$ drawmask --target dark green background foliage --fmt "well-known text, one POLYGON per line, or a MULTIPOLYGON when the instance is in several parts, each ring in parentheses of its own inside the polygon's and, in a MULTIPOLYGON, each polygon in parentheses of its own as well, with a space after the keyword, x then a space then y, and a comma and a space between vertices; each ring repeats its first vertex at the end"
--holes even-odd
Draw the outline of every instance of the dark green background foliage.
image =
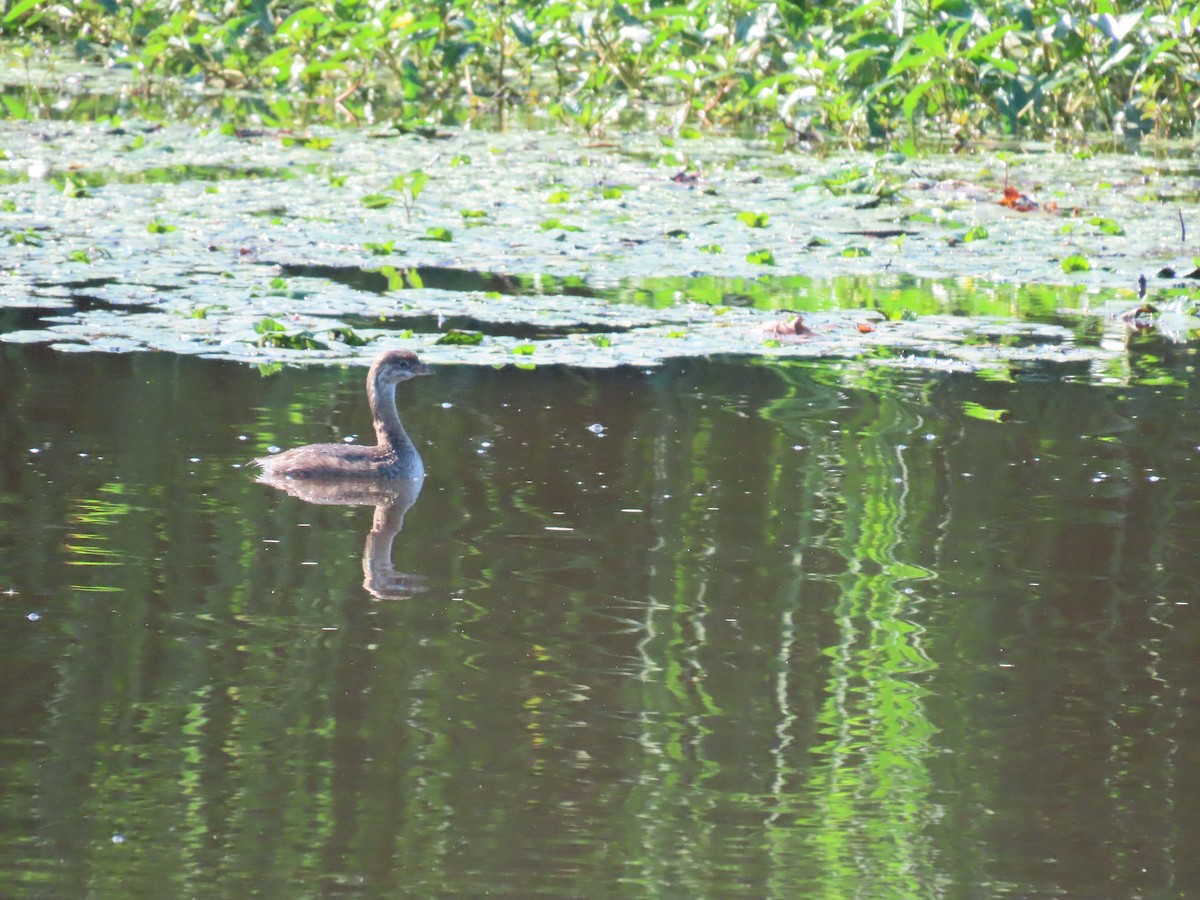
POLYGON ((265 88, 321 102, 315 115, 359 120, 367 105, 399 109, 409 119, 480 107, 538 108, 592 131, 626 108, 650 112, 683 128, 763 124, 782 133, 860 141, 965 140, 985 135, 1050 137, 1116 129, 1128 135, 1191 136, 1196 128, 1200 3, 992 2, 877 0, 816 3, 762 3, 745 0, 702 0, 681 4, 453 0, 405 3, 364 0, 307 4, 266 0, 145 0, 136 4, 99 0, 62 4, 18 0, 6 3, 2 27, 10 39, 73 44, 79 54, 130 63, 151 85, 158 76, 201 80, 215 87, 265 88))

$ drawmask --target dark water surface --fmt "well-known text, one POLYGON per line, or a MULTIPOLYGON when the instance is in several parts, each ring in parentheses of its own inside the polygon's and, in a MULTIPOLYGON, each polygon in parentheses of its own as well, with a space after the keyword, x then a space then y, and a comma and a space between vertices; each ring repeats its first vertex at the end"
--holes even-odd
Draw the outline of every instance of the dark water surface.
POLYGON ((1029 369, 1007 382, 819 362, 687 361, 648 371, 450 367, 400 388, 402 410, 430 473, 385 563, 370 507, 315 506, 255 483, 242 463, 270 447, 370 434, 359 369, 288 370, 269 379, 242 365, 161 354, 74 354, 0 345, 0 649, 5 663, 0 740, 0 893, 7 897, 224 896, 1036 897, 1197 896, 1200 883, 1200 423, 1191 350, 1163 346, 1141 351, 1125 383, 1097 384, 1070 368, 1029 369))

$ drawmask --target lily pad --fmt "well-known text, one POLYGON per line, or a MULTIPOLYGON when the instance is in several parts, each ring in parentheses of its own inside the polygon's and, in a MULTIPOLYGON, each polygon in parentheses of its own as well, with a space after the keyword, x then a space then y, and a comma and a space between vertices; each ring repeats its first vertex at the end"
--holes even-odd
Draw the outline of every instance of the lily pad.
POLYGON ((671 357, 733 353, 774 358, 841 356, 879 365, 978 371, 1042 360, 1118 368, 1130 324, 1121 314, 1137 305, 1135 276, 1145 270, 1158 314, 1132 324, 1169 340, 1194 341, 1198 290, 1162 273, 1196 268, 1179 235, 1176 209, 1141 193, 1147 165, 1155 168, 1156 191, 1187 195, 1192 176, 1185 159, 1012 157, 1007 176, 1049 198, 1079 184, 1107 185, 1078 193, 1079 215, 1002 207, 1003 176, 980 174, 977 162, 957 157, 923 159, 921 178, 906 161, 835 154, 806 160, 803 184, 770 145, 727 137, 688 141, 688 164, 706 174, 698 191, 661 169, 662 143, 650 134, 599 144, 562 134, 449 132, 446 148, 421 171, 396 172, 395 159, 429 159, 421 136, 391 134, 387 154, 365 133, 314 129, 327 148, 179 125, 150 129, 126 121, 123 137, 88 123, 0 121, 7 202, 0 209, 1 308, 22 309, 0 338, 88 350, 145 349, 251 361, 367 360, 379 345, 411 346, 434 361, 509 364, 532 344, 539 364, 650 365, 671 357), (1064 272, 1062 224, 1073 223, 1069 253, 1094 262, 1086 281, 1064 272), (764 331, 798 313, 813 333, 787 342, 764 331), (990 239, 950 245, 965 220, 990 239), (547 192, 567 194, 553 212, 569 211, 571 222, 547 218, 547 192), (440 342, 449 328, 473 334, 471 345, 440 342), (445 222, 461 222, 452 240, 429 240, 445 222), (750 210, 770 227, 748 229, 738 216, 750 210), (67 177, 88 190, 88 198, 63 194, 67 177), (147 136, 136 152, 125 149, 130 130, 147 136), (598 172, 621 192, 605 199, 598 172), (266 318, 279 329, 254 330, 266 318), (1107 220, 1127 231, 1119 240, 1107 220))

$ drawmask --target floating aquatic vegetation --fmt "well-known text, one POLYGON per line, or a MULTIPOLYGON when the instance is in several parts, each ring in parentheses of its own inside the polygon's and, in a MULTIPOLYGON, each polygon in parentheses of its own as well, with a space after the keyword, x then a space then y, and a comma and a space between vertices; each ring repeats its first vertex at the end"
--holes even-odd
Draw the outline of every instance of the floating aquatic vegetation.
POLYGON ((749 227, 754 228, 766 228, 769 224, 769 214, 760 212, 748 211, 743 211, 737 215, 737 219, 749 227))
MULTIPOLYGON (((391 135, 388 155, 362 134, 334 133, 331 146, 283 145, 278 136, 228 133, 175 126, 147 130, 137 151, 121 151, 135 125, 126 122, 123 137, 97 125, 0 123, 8 183, 0 214, 0 261, 6 272, 0 306, 42 311, 9 326, 4 341, 47 341, 65 349, 164 350, 254 361, 367 358, 379 342, 409 343, 434 360, 497 364, 532 355, 541 364, 648 365, 676 355, 853 356, 878 365, 978 369, 1028 360, 1110 360, 1122 354, 1141 269, 1157 313, 1136 319, 1137 332, 1193 340, 1197 287, 1185 274, 1198 267, 1183 241, 1177 209, 1141 197, 1145 162, 1111 158, 1057 164, 1055 158, 1037 157, 1039 195, 1056 196, 1055 179, 1070 185, 1074 214, 1030 215, 996 203, 1004 178, 1020 175, 1020 157, 991 174, 976 161, 928 158, 921 165, 937 177, 915 177, 906 161, 812 158, 801 186, 768 147, 735 140, 689 140, 686 170, 655 136, 633 136, 619 145, 583 145, 569 137, 451 133, 446 153, 422 151, 424 138, 391 135), (785 312, 802 313, 811 334, 795 341, 761 332, 785 312), (863 194, 884 181, 896 187, 891 204, 862 209, 863 194), (89 197, 68 196, 54 171, 85 187, 89 197), (1090 259, 1090 271, 1063 272, 1062 257, 1090 259), (471 345, 439 341, 453 330, 474 333, 471 345), (546 218, 548 196, 571 219, 546 218), (372 195, 388 200, 372 209, 359 200, 372 195), (471 223, 451 235, 447 221, 471 223), (255 330, 267 318, 280 328, 255 330)), ((1155 162, 1163 184, 1189 185, 1186 162, 1155 162)))
POLYGON ((441 335, 435 342, 436 345, 443 346, 476 346, 482 344, 484 339, 483 333, 475 332, 471 332, 455 329, 441 335))

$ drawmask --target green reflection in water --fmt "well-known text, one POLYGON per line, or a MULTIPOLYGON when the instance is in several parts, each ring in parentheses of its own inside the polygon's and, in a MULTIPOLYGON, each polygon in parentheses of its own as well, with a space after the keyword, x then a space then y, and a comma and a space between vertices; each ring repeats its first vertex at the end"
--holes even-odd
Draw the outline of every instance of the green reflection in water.
POLYGON ((806 311, 843 310, 878 310, 888 319, 939 314, 970 316, 991 316, 1040 321, 1055 320, 1059 309, 1081 309, 1089 295, 1083 286, 1051 286, 1027 283, 1007 283, 968 278, 950 279, 885 274, 866 276, 842 275, 827 279, 804 276, 763 276, 755 278, 705 276, 654 277, 623 282, 612 291, 612 300, 667 309, 685 300, 709 305, 806 311))
POLYGON ((924 896, 936 886, 932 845, 924 829, 936 818, 928 761, 937 751, 934 729, 923 708, 927 691, 916 679, 934 668, 921 645, 921 628, 913 621, 915 593, 903 587, 915 577, 929 574, 903 562, 905 537, 920 525, 910 520, 919 509, 919 499, 908 496, 913 484, 901 446, 917 424, 912 406, 891 393, 878 394, 846 428, 843 447, 845 512, 842 542, 849 570, 838 579, 841 594, 834 613, 840 641, 828 651, 833 659, 826 700, 818 717, 826 743, 813 749, 824 760, 816 766, 810 788, 816 814, 809 825, 818 831, 829 886, 836 895, 865 892, 904 896, 924 896))
MULTIPOLYGON (((67 565, 87 568, 124 566, 127 561, 127 551, 114 547, 112 528, 129 515, 133 508, 129 503, 100 498, 81 498, 77 503, 77 509, 72 518, 73 530, 67 535, 67 565)), ((123 585, 112 583, 72 584, 74 590, 88 592, 120 592, 125 590, 123 585)), ((112 496, 123 496, 127 487, 119 483, 107 483, 99 488, 99 492, 112 496)))
MULTIPOLYGON (((815 891, 821 896, 929 896, 940 880, 928 828, 938 817, 929 762, 938 751, 935 729, 924 707, 928 691, 921 679, 936 668, 923 646, 917 594, 910 585, 933 576, 925 567, 908 562, 920 545, 920 530, 933 525, 923 474, 911 472, 907 444, 922 424, 910 391, 893 374, 861 369, 842 378, 854 384, 862 401, 834 434, 810 449, 815 465, 834 479, 823 490, 835 494, 841 509, 834 528, 818 539, 843 559, 844 570, 823 575, 838 587, 831 611, 836 641, 823 651, 829 662, 823 697, 815 711, 815 733, 808 747, 781 740, 779 757, 785 778, 766 802, 774 809, 767 826, 773 860, 770 896, 788 896, 797 890, 815 891)), ((780 423, 811 420, 816 392, 810 382, 830 379, 828 368, 803 365, 783 368, 780 373, 794 388, 762 413, 780 423)), ((786 679, 780 690, 780 735, 791 734, 798 697, 786 679)), ((795 633, 790 615, 783 620, 783 660, 788 660, 795 633)), ((827 393, 826 406, 837 402, 827 393)))

